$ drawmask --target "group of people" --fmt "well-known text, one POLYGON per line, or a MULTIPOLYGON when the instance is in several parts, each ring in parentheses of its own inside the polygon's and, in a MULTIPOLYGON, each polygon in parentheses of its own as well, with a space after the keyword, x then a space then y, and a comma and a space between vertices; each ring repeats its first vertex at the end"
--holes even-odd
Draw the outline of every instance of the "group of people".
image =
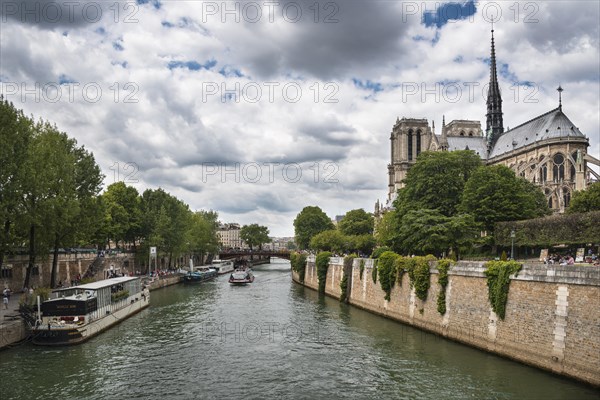
POLYGON ((557 254, 551 254, 544 260, 545 264, 550 264, 569 265, 573 265, 575 264, 575 260, 570 254, 565 256, 564 256, 557 254))

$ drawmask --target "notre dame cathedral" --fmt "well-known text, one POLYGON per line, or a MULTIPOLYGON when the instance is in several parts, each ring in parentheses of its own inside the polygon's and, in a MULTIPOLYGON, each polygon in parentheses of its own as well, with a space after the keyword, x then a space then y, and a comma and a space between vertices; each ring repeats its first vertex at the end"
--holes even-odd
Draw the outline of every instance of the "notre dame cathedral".
MULTIPOLYGON (((538 185, 545 194, 550 208, 556 212, 563 212, 568 207, 573 191, 584 190, 593 177, 600 180, 600 176, 588 166, 588 162, 600 166, 600 161, 587 153, 589 140, 576 126, 562 110, 561 87, 557 89, 559 93, 559 106, 512 129, 505 131, 503 123, 502 100, 497 76, 493 29, 492 31, 491 48, 490 79, 488 91, 485 135, 482 130, 480 121, 468 120, 453 120, 447 124, 442 120, 441 134, 436 134, 434 122, 430 127, 427 119, 404 118, 396 120, 391 133, 391 162, 388 166, 389 183, 386 208, 390 208, 395 199, 397 190, 403 186, 403 179, 421 151, 440 151, 471 150, 477 153, 487 165, 503 164, 510 168, 518 175, 538 185)), ((376 215, 383 211, 378 201, 375 207, 376 215)))

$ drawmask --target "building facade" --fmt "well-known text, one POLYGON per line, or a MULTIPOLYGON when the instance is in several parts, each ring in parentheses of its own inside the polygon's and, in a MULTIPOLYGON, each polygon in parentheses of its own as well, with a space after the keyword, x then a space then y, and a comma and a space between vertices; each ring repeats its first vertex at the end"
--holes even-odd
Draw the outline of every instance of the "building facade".
POLYGON ((222 224, 218 227, 217 232, 222 249, 245 249, 249 247, 244 242, 240 237, 240 232, 241 228, 239 224, 235 223, 228 223, 226 224, 222 224))
MULTIPOLYGON (((391 162, 388 166, 388 194, 386 208, 392 207, 398 189, 402 188, 407 172, 416 161, 417 156, 423 151, 439 151, 472 150, 488 165, 506 165, 518 175, 539 186, 545 194, 549 207, 556 212, 563 212, 568 207, 573 191, 584 190, 593 179, 600 180, 600 176, 591 169, 587 163, 600 165, 600 161, 588 154, 589 140, 562 110, 562 89, 559 85, 559 102, 558 107, 521 124, 512 129, 504 131, 502 100, 497 77, 494 38, 492 29, 490 72, 487 102, 486 128, 484 133, 479 120, 454 120, 446 124, 443 116, 440 135, 436 134, 434 121, 430 122, 426 119, 404 118, 396 120, 391 133, 391 162)), ((379 213, 381 207, 377 201, 375 212, 379 213)))

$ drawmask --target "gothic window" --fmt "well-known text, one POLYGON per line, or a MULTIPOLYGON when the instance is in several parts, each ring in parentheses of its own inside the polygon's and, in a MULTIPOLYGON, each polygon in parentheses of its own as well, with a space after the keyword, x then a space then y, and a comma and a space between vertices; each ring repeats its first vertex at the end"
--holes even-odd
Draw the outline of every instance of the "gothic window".
POLYGON ((460 131, 460 136, 465 136, 465 132, 464 131, 460 131))
POLYGON ((569 207, 571 197, 570 190, 567 188, 563 188, 563 194, 564 206, 565 208, 569 207))
POLYGON ((543 183, 547 181, 547 165, 545 164, 543 164, 539 171, 539 179, 540 183, 543 183))
POLYGON ((469 137, 473 137, 473 133, 471 130, 469 133, 469 137))
POLYGON ((565 176, 565 169, 564 162, 565 160, 563 155, 559 153, 557 153, 553 158, 553 164, 554 162, 553 171, 554 181, 557 181, 564 180, 565 176))
POLYGON ((413 160, 413 133, 412 129, 408 131, 408 137, 407 139, 408 143, 408 160, 411 161, 413 160))
POLYGON ((418 130, 416 134, 416 153, 417 157, 420 153, 421 151, 421 130, 418 130))
POLYGON ((549 197, 548 200, 548 206, 551 210, 553 208, 553 204, 552 197, 549 197))
POLYGON ((575 166, 574 165, 570 163, 570 178, 573 182, 575 180, 576 172, 575 166))

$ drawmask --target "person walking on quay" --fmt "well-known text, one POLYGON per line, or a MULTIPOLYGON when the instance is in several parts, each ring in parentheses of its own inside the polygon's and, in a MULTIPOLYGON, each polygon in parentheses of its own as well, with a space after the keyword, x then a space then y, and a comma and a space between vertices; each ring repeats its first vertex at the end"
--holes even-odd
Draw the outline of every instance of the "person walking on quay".
POLYGON ((3 301, 4 309, 7 310, 8 308, 9 301, 10 297, 10 290, 9 288, 5 288, 3 291, 3 301))

